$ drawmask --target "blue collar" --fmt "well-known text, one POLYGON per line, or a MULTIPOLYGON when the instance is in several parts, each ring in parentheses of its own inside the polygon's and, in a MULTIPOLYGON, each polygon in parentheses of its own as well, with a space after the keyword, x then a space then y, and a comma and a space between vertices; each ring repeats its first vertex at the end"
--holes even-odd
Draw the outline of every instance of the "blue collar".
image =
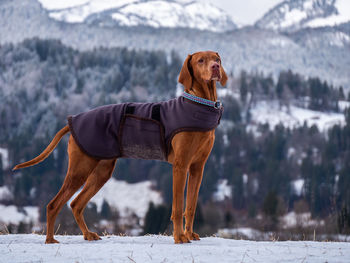
POLYGON ((199 97, 196 96, 188 93, 187 92, 183 92, 182 96, 190 100, 204 105, 212 107, 216 109, 220 109, 222 107, 222 103, 219 101, 213 101, 209 100, 199 97))

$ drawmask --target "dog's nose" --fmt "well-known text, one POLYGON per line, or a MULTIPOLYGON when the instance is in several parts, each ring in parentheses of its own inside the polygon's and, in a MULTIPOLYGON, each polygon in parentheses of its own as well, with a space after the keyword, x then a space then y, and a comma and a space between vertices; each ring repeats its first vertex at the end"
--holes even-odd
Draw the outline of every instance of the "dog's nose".
POLYGON ((212 70, 217 70, 221 67, 220 66, 219 64, 215 62, 212 66, 212 68, 211 66, 212 70))

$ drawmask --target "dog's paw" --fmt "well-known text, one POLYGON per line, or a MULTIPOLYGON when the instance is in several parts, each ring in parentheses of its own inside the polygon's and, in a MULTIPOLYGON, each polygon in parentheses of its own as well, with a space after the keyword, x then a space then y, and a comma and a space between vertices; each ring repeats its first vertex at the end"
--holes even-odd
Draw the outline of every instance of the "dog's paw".
POLYGON ((60 242, 53 238, 47 238, 45 242, 47 244, 53 244, 58 243, 60 242))
POLYGON ((85 240, 91 241, 96 240, 101 240, 101 239, 97 233, 91 232, 89 232, 83 235, 85 240))
POLYGON ((174 240, 176 244, 187 243, 191 243, 191 242, 186 236, 186 235, 182 233, 183 234, 175 235, 174 236, 174 240))
POLYGON ((186 232, 185 230, 185 236, 190 240, 196 240, 194 241, 200 240, 200 238, 198 234, 193 232, 186 232))

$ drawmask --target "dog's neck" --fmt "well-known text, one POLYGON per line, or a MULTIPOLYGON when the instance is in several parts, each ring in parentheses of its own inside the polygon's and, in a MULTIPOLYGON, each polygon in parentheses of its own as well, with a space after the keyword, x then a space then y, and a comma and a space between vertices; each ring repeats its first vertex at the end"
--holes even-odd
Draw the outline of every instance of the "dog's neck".
POLYGON ((213 80, 212 80, 208 82, 199 82, 196 80, 194 80, 193 83, 192 87, 189 91, 189 93, 198 97, 199 97, 213 101, 217 101, 216 84, 217 83, 213 80))

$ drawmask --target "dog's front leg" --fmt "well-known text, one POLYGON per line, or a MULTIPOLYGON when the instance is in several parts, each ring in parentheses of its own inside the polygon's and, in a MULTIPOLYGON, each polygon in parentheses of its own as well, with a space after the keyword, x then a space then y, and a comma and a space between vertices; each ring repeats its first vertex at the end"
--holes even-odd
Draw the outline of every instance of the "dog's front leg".
POLYGON ((192 164, 191 165, 189 170, 189 174, 187 190, 186 206, 185 217, 186 222, 185 227, 185 234, 188 239, 193 240, 200 240, 199 235, 193 232, 193 225, 194 219, 197 203, 199 190, 203 175, 204 166, 206 159, 204 162, 200 162, 192 164))
POLYGON ((173 197, 172 214, 171 218, 173 222, 174 231, 173 234, 175 243, 190 243, 189 239, 185 235, 183 229, 183 215, 184 195, 184 191, 188 169, 182 162, 175 161, 173 165, 173 197))

